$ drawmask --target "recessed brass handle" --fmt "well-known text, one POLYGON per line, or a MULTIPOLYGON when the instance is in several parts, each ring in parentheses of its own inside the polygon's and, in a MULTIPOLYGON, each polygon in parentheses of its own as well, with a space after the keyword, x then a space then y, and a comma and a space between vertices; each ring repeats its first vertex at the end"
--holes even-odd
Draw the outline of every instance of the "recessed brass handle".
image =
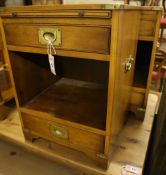
POLYGON ((39 40, 39 41, 41 44, 45 44, 45 45, 49 44, 50 41, 53 45, 58 46, 62 45, 61 44, 61 30, 59 28, 53 27, 51 28, 40 28, 38 32, 39 40))
POLYGON ((45 32, 43 35, 43 37, 47 42, 51 42, 52 44, 56 39, 56 33, 49 32, 45 32))
POLYGON ((49 130, 52 135, 60 138, 67 139, 68 139, 68 129, 54 125, 55 124, 50 124, 49 126, 49 130))

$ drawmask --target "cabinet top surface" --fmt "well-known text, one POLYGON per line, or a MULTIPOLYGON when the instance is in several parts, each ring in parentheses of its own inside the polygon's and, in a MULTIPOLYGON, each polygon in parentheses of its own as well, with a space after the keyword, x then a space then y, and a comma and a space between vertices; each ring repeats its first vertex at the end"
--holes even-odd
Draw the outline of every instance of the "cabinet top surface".
POLYGON ((135 6, 119 4, 82 4, 64 5, 61 4, 57 5, 42 5, 26 6, 8 7, 1 7, 0 10, 2 16, 4 14, 2 13, 17 11, 39 11, 56 10, 90 10, 160 10, 158 11, 162 10, 162 8, 157 6, 135 6))

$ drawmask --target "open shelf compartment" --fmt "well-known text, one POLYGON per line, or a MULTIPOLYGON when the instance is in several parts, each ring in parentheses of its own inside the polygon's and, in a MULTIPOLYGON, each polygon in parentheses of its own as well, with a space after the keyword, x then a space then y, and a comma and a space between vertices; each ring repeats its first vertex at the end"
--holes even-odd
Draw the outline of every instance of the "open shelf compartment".
POLYGON ((140 40, 139 39, 137 48, 136 63, 134 75, 134 79, 133 86, 139 88, 146 89, 147 85, 148 76, 149 72, 149 68, 150 64, 151 56, 152 51, 153 43, 152 41, 142 41, 140 40))
POLYGON ((30 101, 23 107, 34 110, 53 114, 56 117, 62 119, 67 120, 78 123, 97 128, 104 130, 105 126, 106 102, 107 97, 105 91, 106 89, 100 85, 83 81, 74 80, 66 78, 62 78, 59 80, 30 101))
POLYGON ((51 73, 49 69, 48 59, 47 55, 35 54, 26 54, 18 52, 10 52, 10 55, 14 78, 16 83, 16 88, 19 102, 21 109, 32 110, 49 114, 54 117, 83 125, 101 130, 105 130, 106 121, 107 105, 107 92, 108 82, 109 62, 75 58, 63 57, 55 56, 56 76, 51 73), (25 70, 20 68, 25 65, 25 70))

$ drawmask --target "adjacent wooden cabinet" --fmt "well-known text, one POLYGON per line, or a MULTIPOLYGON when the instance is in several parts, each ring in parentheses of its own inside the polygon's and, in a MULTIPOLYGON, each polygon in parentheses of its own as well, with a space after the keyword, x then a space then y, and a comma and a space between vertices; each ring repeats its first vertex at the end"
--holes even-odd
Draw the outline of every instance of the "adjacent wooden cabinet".
POLYGON ((138 115, 145 111, 151 76, 151 72, 153 68, 154 58, 161 12, 160 9, 151 7, 136 7, 121 5, 57 5, 53 6, 47 6, 11 7, 5 8, 3 13, 1 13, 1 30, 3 37, 4 50, 6 58, 10 61, 10 73, 15 93, 17 105, 19 111, 25 138, 31 141, 39 137, 79 151, 84 153, 91 159, 101 166, 107 168, 111 153, 116 145, 116 138, 122 127, 124 122, 126 113, 129 109, 133 111, 138 115), (52 74, 50 70, 47 52, 47 40, 46 35, 51 38, 56 51, 55 62, 56 76, 52 74))
MULTIPOLYGON (((13 91, 10 78, 9 73, 9 68, 7 60, 4 54, 3 47, 2 37, 0 33, 0 105, 1 105, 8 101, 9 100, 10 100, 14 97, 13 92, 13 91)), ((0 119, 2 119, 4 118, 0 116, 0 119)))

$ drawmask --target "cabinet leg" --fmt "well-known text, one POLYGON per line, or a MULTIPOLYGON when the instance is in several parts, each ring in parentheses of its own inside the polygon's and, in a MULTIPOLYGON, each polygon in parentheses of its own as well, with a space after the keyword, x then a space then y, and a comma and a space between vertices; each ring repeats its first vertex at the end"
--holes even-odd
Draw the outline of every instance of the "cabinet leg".
POLYGON ((28 141, 32 143, 37 139, 40 137, 36 136, 29 132, 25 131, 24 132, 24 136, 26 141, 28 141))
POLYGON ((138 106, 130 106, 129 112, 133 113, 136 119, 143 121, 145 117, 145 110, 147 110, 138 106))

